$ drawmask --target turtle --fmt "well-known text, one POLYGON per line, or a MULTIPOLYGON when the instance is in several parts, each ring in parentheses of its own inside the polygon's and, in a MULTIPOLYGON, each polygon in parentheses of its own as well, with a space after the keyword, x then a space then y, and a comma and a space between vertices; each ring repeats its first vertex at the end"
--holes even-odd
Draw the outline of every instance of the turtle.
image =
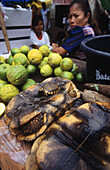
POLYGON ((6 108, 6 111, 4 116, 4 120, 5 122, 8 126, 11 133, 17 137, 17 139, 27 141, 31 141, 35 140, 38 136, 42 135, 51 124, 62 116, 65 112, 73 107, 75 101, 81 97, 81 91, 77 89, 75 84, 70 80, 64 78, 56 77, 50 77, 48 78, 47 78, 43 81, 32 86, 26 90, 23 91, 11 99, 6 108))
POLYGON ((26 170, 63 170, 79 170, 77 169, 84 170, 110 170, 110 103, 90 102, 92 103, 84 103, 78 107, 74 110, 69 110, 61 117, 50 126, 45 133, 38 137, 34 142, 32 146, 31 151, 26 160, 25 166, 26 170))

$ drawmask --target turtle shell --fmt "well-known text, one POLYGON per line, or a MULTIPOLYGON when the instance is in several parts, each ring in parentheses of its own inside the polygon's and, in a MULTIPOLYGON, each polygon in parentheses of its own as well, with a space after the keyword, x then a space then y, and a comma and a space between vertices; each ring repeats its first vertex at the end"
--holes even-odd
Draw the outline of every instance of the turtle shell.
POLYGON ((54 78, 51 77, 44 80, 44 81, 33 86, 15 96, 9 103, 6 108, 6 112, 4 118, 6 119, 4 119, 6 123, 9 127, 10 131, 13 135, 16 135, 19 140, 24 140, 29 141, 33 140, 40 135, 55 121, 74 105, 74 101, 76 101, 79 97, 80 99, 80 91, 78 90, 73 82, 67 79, 63 79, 58 77, 54 77, 54 78))
POLYGON ((31 151, 26 161, 26 170, 34 169, 41 170, 39 169, 46 170, 55 170, 59 169, 64 170, 75 170, 79 169, 90 170, 110 170, 110 103, 97 103, 85 103, 77 108, 75 111, 70 112, 70 111, 61 117, 49 127, 45 133, 41 136, 36 139, 32 146, 31 151))

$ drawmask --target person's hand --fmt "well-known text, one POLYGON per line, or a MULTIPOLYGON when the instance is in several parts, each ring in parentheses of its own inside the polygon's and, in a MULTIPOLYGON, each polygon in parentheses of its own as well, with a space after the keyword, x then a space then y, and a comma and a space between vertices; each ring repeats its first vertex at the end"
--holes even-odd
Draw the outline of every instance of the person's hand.
POLYGON ((58 44, 56 43, 52 43, 52 47, 58 47, 58 44))

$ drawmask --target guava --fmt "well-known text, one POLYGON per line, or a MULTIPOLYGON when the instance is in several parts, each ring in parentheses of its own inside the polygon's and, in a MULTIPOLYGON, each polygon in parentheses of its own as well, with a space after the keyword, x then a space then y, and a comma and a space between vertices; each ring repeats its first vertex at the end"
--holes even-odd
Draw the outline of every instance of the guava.
POLYGON ((47 64, 47 61, 43 60, 42 60, 40 64, 38 66, 39 70, 43 65, 47 64))
POLYGON ((60 76, 61 78, 65 78, 71 80, 75 79, 74 78, 73 74, 71 72, 67 71, 63 71, 60 76))
POLYGON ((18 48, 12 48, 11 50, 11 54, 13 57, 16 53, 20 53, 20 49, 18 48))
POLYGON ((37 65, 41 62, 43 57, 41 52, 37 49, 31 49, 28 53, 27 57, 28 57, 29 62, 30 60, 30 64, 37 65))
POLYGON ((73 61, 69 58, 66 57, 62 59, 60 63, 60 66, 62 70, 66 71, 70 71, 72 69, 73 65, 73 61))
POLYGON ((54 74, 56 77, 60 77, 60 76, 62 72, 62 70, 60 66, 58 68, 57 66, 54 70, 54 74))
POLYGON ((57 53, 50 53, 48 57, 48 64, 53 67, 55 67, 59 66, 62 59, 62 56, 57 53))
POLYGON ((46 45, 42 45, 39 49, 39 50, 42 54, 44 56, 48 56, 50 52, 49 47, 46 45))
POLYGON ((44 62, 45 60, 48 64, 48 57, 44 57, 43 60, 44 62))
POLYGON ((42 66, 40 70, 40 73, 43 77, 47 77, 52 75, 53 71, 52 67, 48 64, 46 64, 42 66))
POLYGON ((77 81, 79 82, 83 82, 83 80, 84 78, 82 73, 80 72, 75 75, 77 81))
POLYGON ((73 63, 73 67, 71 71, 74 76, 78 71, 79 69, 77 65, 75 64, 77 63, 73 63))
POLYGON ((27 55, 27 54, 29 51, 30 50, 28 46, 26 45, 24 45, 20 47, 20 52, 26 55, 27 55))
POLYGON ((5 63, 6 64, 1 64, 0 67, 0 79, 5 80, 6 82, 7 78, 6 74, 9 69, 11 66, 10 65, 5 63))

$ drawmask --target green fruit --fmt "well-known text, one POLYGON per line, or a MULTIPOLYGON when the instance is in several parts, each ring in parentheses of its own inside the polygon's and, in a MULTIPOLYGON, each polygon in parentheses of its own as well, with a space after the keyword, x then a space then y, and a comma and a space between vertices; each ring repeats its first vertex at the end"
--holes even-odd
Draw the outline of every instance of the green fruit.
POLYGON ((78 67, 74 62, 73 67, 71 71, 74 76, 78 71, 80 69, 78 67))
POLYGON ((43 65, 47 64, 47 61, 43 60, 42 60, 40 64, 39 63, 38 67, 40 70, 43 65))
POLYGON ((8 84, 8 82, 0 79, 0 88, 6 84, 8 84))
POLYGON ((37 69, 35 65, 29 64, 27 67, 28 74, 30 75, 34 75, 35 74, 37 69))
POLYGON ((13 65, 12 64, 13 60, 13 56, 11 54, 7 60, 7 64, 13 65))
POLYGON ((29 62, 30 60, 30 64, 37 65, 40 63, 43 57, 41 52, 39 50, 35 49, 31 49, 28 53, 27 57, 28 57, 29 62))
POLYGON ((5 112, 6 107, 5 104, 0 102, 0 118, 5 112))
POLYGON ((71 80, 75 79, 74 78, 73 74, 71 72, 67 71, 63 71, 60 76, 61 78, 65 78, 71 80))
POLYGON ((60 63, 60 66, 62 70, 66 71, 70 71, 72 69, 73 65, 73 61, 69 58, 66 57, 62 59, 60 63))
POLYGON ((18 48, 12 48, 11 50, 11 54, 13 57, 16 53, 20 53, 20 49, 18 48))
POLYGON ((29 51, 30 50, 28 46, 25 45, 20 47, 20 52, 26 55, 27 55, 27 54, 29 51))
POLYGON ((56 67, 54 70, 54 75, 58 77, 60 77, 60 76, 62 72, 62 71, 61 67, 56 67))
POLYGON ((50 66, 55 67, 59 66, 62 59, 62 57, 57 53, 50 53, 48 57, 48 63, 50 66))
POLYGON ((83 74, 80 72, 75 75, 77 76, 75 76, 77 81, 79 82, 83 82, 83 74))
POLYGON ((24 54, 20 53, 18 53, 14 55, 12 65, 23 65, 25 68, 29 63, 29 62, 27 58, 24 54))
POLYGON ((22 90, 25 90, 31 86, 36 84, 36 82, 32 79, 27 79, 27 80, 23 86, 22 85, 22 90))
POLYGON ((0 64, 4 64, 6 59, 4 57, 0 56, 0 64))
POLYGON ((48 64, 44 65, 43 65, 40 70, 40 74, 45 77, 51 76, 53 72, 53 71, 52 67, 48 64))
POLYGON ((3 101, 7 103, 8 102, 15 96, 19 93, 19 91, 16 87, 11 84, 7 84, 3 86, 0 90, 0 97, 2 100, 3 101))
POLYGON ((44 62, 45 60, 48 64, 48 57, 44 57, 43 60, 44 62))
POLYGON ((7 80, 7 78, 6 74, 10 67, 10 65, 8 64, 1 64, 0 67, 0 79, 5 80, 7 80))
POLYGON ((11 67, 10 65, 9 71, 8 69, 6 76, 7 74, 7 78, 10 83, 16 86, 17 86, 21 85, 25 83, 28 77, 28 72, 26 68, 22 65, 12 65, 11 67))
POLYGON ((50 52, 49 47, 46 45, 42 45, 39 49, 39 50, 42 54, 44 56, 48 56, 50 52))

